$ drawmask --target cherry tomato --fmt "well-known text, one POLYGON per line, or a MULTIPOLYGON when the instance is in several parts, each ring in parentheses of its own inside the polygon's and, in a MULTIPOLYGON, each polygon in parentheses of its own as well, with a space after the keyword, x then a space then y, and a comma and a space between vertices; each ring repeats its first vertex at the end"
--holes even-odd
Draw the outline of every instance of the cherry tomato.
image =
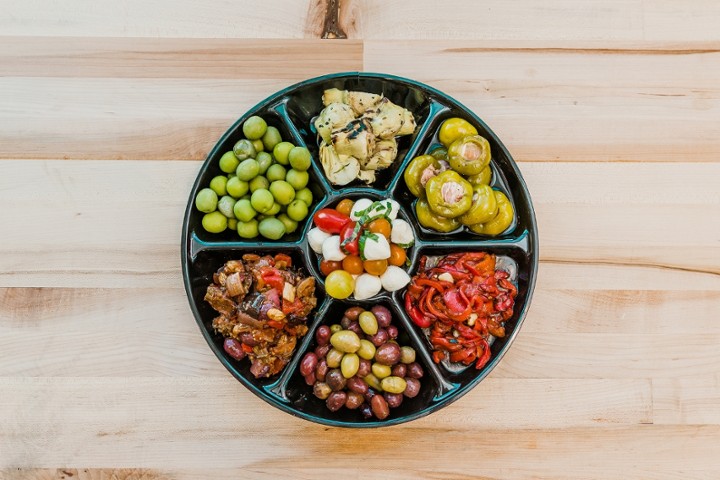
POLYGON ((370 232, 375 233, 381 234, 388 239, 390 238, 392 228, 390 223, 387 219, 383 218, 378 219, 374 220, 368 224, 367 228, 370 232))
POLYGON ((343 252, 349 255, 359 255, 359 239, 361 230, 353 237, 354 230, 356 226, 356 221, 350 221, 344 226, 340 232, 340 247, 343 252))
POLYGON ((328 276, 331 272, 342 269, 342 263, 339 261, 334 261, 322 260, 320 263, 320 271, 324 276, 328 276))
POLYGON ((313 221, 318 228, 326 233, 339 234, 343 227, 351 220, 349 216, 341 213, 333 209, 326 208, 318 211, 313 217, 313 221))
POLYGON ((361 275, 364 272, 363 262, 359 256, 354 255, 350 255, 345 258, 342 262, 342 269, 346 271, 351 274, 361 275))
POLYGON ((350 199, 342 199, 335 208, 335 210, 345 215, 350 216, 351 211, 354 204, 354 201, 350 199))
POLYGON ((406 254, 405 250, 401 247, 395 244, 391 244, 390 247, 391 255, 389 259, 389 264, 396 266, 404 266, 406 259, 406 254))
POLYGON ((337 270, 330 273, 325 280, 325 287, 326 291, 331 297, 339 299, 344 299, 350 296, 354 289, 354 281, 351 275, 347 272, 343 270, 337 270))
POLYGON ((387 270, 388 264, 388 260, 382 259, 384 260, 367 260, 363 262, 363 266, 366 272, 372 275, 376 275, 378 276, 383 274, 387 270))

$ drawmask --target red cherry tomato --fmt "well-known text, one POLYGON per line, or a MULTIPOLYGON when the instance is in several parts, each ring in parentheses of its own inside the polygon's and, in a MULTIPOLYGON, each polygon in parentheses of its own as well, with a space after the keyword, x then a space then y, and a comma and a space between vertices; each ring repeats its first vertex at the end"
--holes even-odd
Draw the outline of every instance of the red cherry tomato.
POLYGON ((335 234, 339 234, 343 227, 351 220, 349 216, 337 211, 333 209, 326 208, 318 211, 313 217, 314 224, 321 230, 327 233, 335 234))
POLYGON ((359 232, 353 236, 356 225, 356 221, 351 221, 345 225, 340 232, 340 242, 341 248, 346 254, 355 256, 359 255, 359 240, 360 236, 359 232))

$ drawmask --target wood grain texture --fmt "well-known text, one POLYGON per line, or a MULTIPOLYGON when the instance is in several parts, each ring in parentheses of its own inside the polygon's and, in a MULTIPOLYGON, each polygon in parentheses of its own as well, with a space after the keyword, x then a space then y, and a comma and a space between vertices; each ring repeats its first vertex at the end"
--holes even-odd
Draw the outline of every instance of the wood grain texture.
POLYGON ((720 323, 716 319, 720 303, 720 136, 720 5, 711 0, 469 1, 382 2, 375 0, 168 1, 110 0, 58 2, 0 0, 0 411, 0 479, 284 479, 351 478, 541 480, 715 480, 720 477, 720 323), (519 164, 535 203, 540 235, 540 267, 534 301, 514 345, 489 377, 461 399, 428 417, 390 429, 355 431, 313 425, 268 406, 231 377, 208 348, 188 307, 180 269, 180 230, 191 185, 214 141, 244 112, 269 95, 297 81, 334 71, 378 71, 410 77, 442 90, 469 106, 499 134, 519 164))

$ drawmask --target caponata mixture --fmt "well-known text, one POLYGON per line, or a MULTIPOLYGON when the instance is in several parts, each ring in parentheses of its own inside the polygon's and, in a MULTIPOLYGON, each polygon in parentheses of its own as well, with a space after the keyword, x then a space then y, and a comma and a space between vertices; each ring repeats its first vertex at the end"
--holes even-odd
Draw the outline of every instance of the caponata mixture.
POLYGON ((447 358, 451 362, 459 362, 466 365, 475 364, 475 368, 480 369, 487 364, 491 356, 489 340, 493 337, 505 337, 505 322, 512 317, 517 288, 510 280, 509 271, 496 268, 496 256, 485 252, 453 253, 433 260, 425 256, 421 257, 418 274, 413 277, 405 296, 405 308, 414 323, 421 328, 427 329, 433 350, 433 360, 437 363, 447 358))
POLYGON ((213 276, 213 283, 209 285, 204 298, 220 315, 213 320, 213 328, 224 337, 224 350, 233 358, 241 360, 247 357, 251 361, 250 372, 257 378, 273 376, 280 372, 289 361, 296 347, 297 341, 307 333, 307 317, 317 304, 314 278, 302 275, 298 269, 293 268, 291 258, 284 254, 278 254, 273 257, 244 254, 241 260, 229 260, 213 276))
POLYGON ((371 185, 375 180, 377 171, 389 167, 397 157, 398 149, 396 137, 411 134, 415 131, 416 125, 413 115, 410 111, 393 103, 384 96, 365 92, 341 90, 335 88, 325 90, 322 100, 325 107, 314 121, 315 128, 321 139, 319 155, 326 176, 331 183, 337 185, 346 185, 357 178, 371 185))
POLYGON ((420 379, 424 374, 423 368, 416 360, 415 350, 409 346, 402 346, 397 343, 398 329, 392 323, 391 312, 384 306, 376 305, 369 311, 357 306, 347 309, 339 323, 319 326, 315 333, 316 347, 314 351, 306 353, 301 360, 299 369, 307 384, 313 387, 313 393, 318 399, 325 400, 328 409, 334 413, 344 407, 353 410, 358 409, 365 418, 373 417, 382 420, 388 417, 391 409, 399 407, 405 398, 414 398, 419 394, 421 386, 420 379))
POLYGON ((275 241, 297 230, 299 222, 305 219, 313 202, 313 195, 308 186, 311 155, 308 149, 283 140, 277 128, 268 125, 264 119, 258 116, 252 116, 243 123, 242 128, 245 138, 238 141, 232 151, 227 152, 219 159, 219 167, 224 174, 213 178, 208 187, 201 189, 196 196, 195 207, 204 214, 202 221, 203 228, 210 233, 220 233, 229 228, 236 231, 241 238, 251 239, 259 236, 275 241))
POLYGON ((491 149, 488 141, 477 133, 477 129, 463 118, 450 118, 443 122, 438 132, 438 138, 443 146, 434 149, 429 153, 413 158, 404 172, 404 180, 410 192, 418 198, 415 208, 419 223, 426 228, 445 233, 453 231, 463 226, 474 233, 493 236, 503 233, 511 224, 514 218, 513 205, 504 193, 489 186, 492 177, 491 162, 491 149))
POLYGON ((325 279, 325 289, 330 296, 343 300, 353 295, 354 300, 363 300, 373 297, 383 290, 390 291, 398 290, 409 284, 410 278, 404 269, 407 265, 407 250, 415 242, 413 230, 406 220, 397 217, 400 205, 392 199, 376 201, 361 197, 356 201, 345 199, 339 202, 334 209, 326 208, 317 211, 313 217, 314 227, 307 233, 308 242, 313 251, 321 255, 320 270, 325 279))

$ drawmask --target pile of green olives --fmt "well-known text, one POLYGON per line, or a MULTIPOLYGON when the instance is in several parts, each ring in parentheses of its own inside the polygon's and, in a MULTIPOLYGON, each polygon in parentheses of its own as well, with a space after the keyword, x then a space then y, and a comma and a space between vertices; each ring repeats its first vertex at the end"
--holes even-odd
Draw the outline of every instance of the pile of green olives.
POLYGON ((203 228, 210 233, 220 233, 228 229, 235 230, 241 238, 250 239, 260 236, 272 240, 278 240, 286 234, 293 233, 298 227, 298 223, 306 218, 313 202, 313 195, 308 186, 311 155, 307 148, 298 146, 283 140, 277 128, 268 125, 264 119, 258 116, 252 116, 243 123, 242 128, 245 138, 238 141, 232 150, 223 154, 219 161, 219 168, 224 174, 215 176, 207 187, 200 190, 195 199, 195 207, 204 214, 202 221, 203 228))
POLYGON ((515 215, 513 205, 503 192, 491 188, 492 171, 490 166, 491 148, 488 141, 480 135, 475 127, 464 119, 456 118, 445 119, 438 132, 438 138, 442 146, 432 149, 430 153, 416 157, 410 162, 404 173, 404 180, 410 192, 418 198, 415 209, 419 223, 424 227, 440 232, 447 233, 464 226, 474 233, 493 236, 503 233, 512 223, 515 215))

